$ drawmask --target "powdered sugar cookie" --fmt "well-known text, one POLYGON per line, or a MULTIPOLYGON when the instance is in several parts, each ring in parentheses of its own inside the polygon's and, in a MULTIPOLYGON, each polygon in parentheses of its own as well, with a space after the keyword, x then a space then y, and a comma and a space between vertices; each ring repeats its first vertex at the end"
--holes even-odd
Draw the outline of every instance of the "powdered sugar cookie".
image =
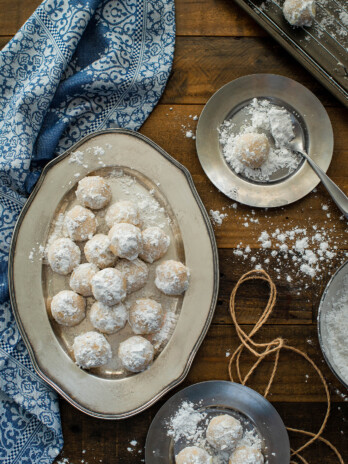
POLYGON ((70 282, 69 282, 71 289, 77 293, 86 297, 92 295, 91 281, 94 276, 99 270, 97 266, 93 264, 89 263, 83 263, 76 267, 72 273, 70 278, 70 282))
POLYGON ((69 236, 72 240, 79 241, 84 241, 92 238, 96 231, 97 225, 96 219, 93 212, 79 205, 75 205, 71 210, 66 213, 65 220, 65 226, 69 236))
POLYGON ((154 354, 154 349, 152 345, 149 341, 144 338, 140 336, 133 336, 124 341, 125 342, 120 343, 118 352, 119 358, 124 368, 125 368, 131 372, 140 372, 146 369, 153 360, 154 354))
POLYGON ((92 324, 94 328, 106 334, 110 334, 114 333, 123 328, 126 324, 128 317, 128 313, 124 305, 120 303, 120 304, 113 306, 108 306, 100 302, 95 302, 92 306, 89 313, 89 317, 92 324))
POLYGON ((156 276, 155 283, 158 289, 164 293, 168 295, 180 295, 188 289, 189 283, 190 274, 189 270, 185 265, 180 262, 172 260, 167 260, 158 265, 156 269, 156 276))
POLYGON ((170 238, 161 228, 157 227, 149 227, 142 232, 143 247, 139 257, 148 263, 152 263, 157 260, 164 256, 167 251, 170 244, 170 238))
POLYGON ((139 215, 138 208, 133 202, 124 200, 126 201, 120 201, 111 205, 108 210, 105 217, 106 223, 110 229, 114 224, 119 223, 127 223, 132 224, 135 226, 141 226, 141 221, 139 215))
POLYGON ((111 359, 112 355, 111 346, 103 335, 94 331, 90 331, 74 338, 73 348, 76 364, 82 368, 88 369, 105 365, 111 359))
POLYGON ((176 464, 213 464, 212 458, 206 451, 196 446, 185 447, 176 457, 175 460, 176 464))
POLYGON ((116 269, 120 271, 126 279, 127 287, 127 292, 128 294, 139 290, 145 286, 148 280, 149 271, 147 266, 144 262, 139 259, 136 259, 132 261, 124 259, 119 259, 116 265, 116 269))
POLYGON ((217 449, 222 451, 226 451, 234 448, 240 439, 242 438, 243 430, 241 423, 236 419, 229 415, 225 414, 214 417, 209 423, 206 433, 206 438, 210 445, 217 449))
POLYGON ((113 266, 115 263, 117 258, 112 252, 110 248, 110 240, 106 235, 102 234, 96 234, 89 240, 85 243, 84 251, 87 261, 96 265, 101 269, 113 266))
POLYGON ((126 281, 122 274, 118 270, 111 268, 107 268, 100 271, 92 278, 92 292, 94 297, 99 301, 109 306, 113 306, 119 303, 126 298, 126 281))
POLYGON ((76 192, 76 197, 78 201, 82 206, 97 210, 101 209, 108 205, 111 200, 112 195, 110 187, 103 177, 97 176, 88 176, 78 181, 78 186, 76 192))
POLYGON ((48 261, 50 265, 52 270, 57 273, 62 275, 66 275, 70 273, 80 262, 81 257, 81 253, 79 248, 73 241, 68 238, 60 238, 51 243, 48 249, 47 253, 48 261))
POLYGON ((264 464, 264 457, 259 449, 247 446, 240 446, 234 451, 229 460, 229 464, 264 464))
POLYGON ((85 315, 85 301, 83 297, 72 291, 68 290, 63 290, 54 296, 51 302, 51 313, 54 319, 60 324, 66 326, 74 326, 80 323, 84 319, 85 315))
POLYGON ((151 334, 158 331, 161 327, 163 322, 164 316, 163 310, 161 304, 152 299, 148 298, 143 298, 141 299, 137 299, 130 309, 129 314, 129 322, 135 334, 151 334))
POLYGON ((114 225, 110 230, 108 236, 110 240, 110 249, 116 256, 130 260, 136 259, 142 250, 142 237, 141 232, 139 228, 131 224, 125 223, 120 223, 114 225))
POLYGON ((316 5, 315 0, 285 0, 283 7, 283 13, 285 18, 291 25, 299 27, 305 26, 310 27, 312 24, 316 14, 316 5))
POLYGON ((235 141, 235 154, 239 160, 247 167, 255 169, 260 167, 268 158, 270 150, 270 145, 268 139, 266 135, 261 133, 245 133, 237 137, 235 141))

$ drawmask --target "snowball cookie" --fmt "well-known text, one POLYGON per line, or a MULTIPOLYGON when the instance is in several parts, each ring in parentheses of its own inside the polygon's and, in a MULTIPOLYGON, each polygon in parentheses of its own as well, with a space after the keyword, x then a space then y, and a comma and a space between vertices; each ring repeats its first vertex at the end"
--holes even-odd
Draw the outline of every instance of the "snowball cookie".
POLYGON ((204 450, 196 446, 193 446, 184 448, 176 457, 175 460, 176 464, 212 464, 212 457, 204 450))
POLYGON ((89 208, 98 210, 107 206, 111 199, 112 195, 110 187, 107 183, 102 177, 98 176, 88 176, 78 181, 78 186, 76 192, 76 197, 78 201, 81 205, 89 208))
POLYGON ((136 259, 142 250, 142 237, 141 232, 139 228, 131 224, 125 223, 120 223, 114 225, 110 230, 108 236, 111 242, 110 247, 111 250, 116 256, 130 260, 136 259))
POLYGON ((129 338, 123 342, 121 342, 119 346, 118 355, 123 366, 125 368, 129 371, 134 373, 143 371, 152 362, 154 355, 154 349, 151 343, 146 339, 140 336, 134 336, 129 338))
POLYGON ((68 238, 60 238, 51 243, 48 249, 47 253, 48 261, 52 270, 57 273, 62 275, 66 275, 70 273, 80 262, 81 257, 81 253, 79 248, 73 241, 68 238))
POLYGON ((83 297, 72 291, 68 290, 63 290, 54 296, 51 302, 51 313, 54 319, 60 324, 66 326, 74 326, 80 323, 84 319, 85 315, 85 301, 83 297))
POLYGON ((95 234, 91 239, 86 242, 84 249, 85 256, 88 262, 92 263, 96 265, 101 269, 113 266, 115 263, 117 258, 112 252, 110 248, 110 240, 106 235, 102 234, 95 234))
POLYGON ((270 145, 267 137, 265 134, 253 133, 246 133, 236 137, 235 142, 234 151, 235 155, 239 160, 242 163, 247 167, 255 169, 260 167, 268 158, 270 149, 270 145))
POLYGON ((94 331, 90 331, 74 338, 73 349, 76 362, 77 365, 85 369, 102 366, 106 364, 112 358, 112 353, 110 345, 103 335, 94 331))
POLYGON ((65 220, 65 226, 69 236, 72 240, 79 241, 84 241, 91 238, 95 234, 97 226, 95 215, 89 210, 79 205, 75 205, 71 210, 66 213, 65 220))
POLYGON ((135 226, 140 226, 141 222, 139 215, 138 208, 133 202, 124 200, 126 201, 120 201, 111 205, 108 210, 105 216, 105 221, 110 229, 114 224, 119 223, 127 223, 132 224, 135 226))
POLYGON ((92 295, 91 281, 94 276, 100 269, 95 265, 90 263, 84 263, 76 267, 71 275, 70 280, 70 285, 71 289, 80 294, 87 297, 92 295))
POLYGON ((254 448, 247 446, 240 446, 235 450, 229 460, 229 464, 264 464, 264 458, 260 450, 256 448, 254 448))
POLYGON ((189 285, 190 274, 189 270, 185 265, 180 262, 172 260, 167 260, 158 265, 156 269, 156 275, 155 284, 159 290, 168 295, 179 295, 186 291, 189 285))
POLYGON ((100 302, 95 302, 92 306, 89 313, 89 317, 93 327, 102 332, 107 334, 111 334, 116 332, 124 327, 127 321, 128 316, 128 312, 123 304, 119 304, 114 306, 108 306, 100 302))
POLYGON ((99 301, 109 306, 113 306, 119 303, 126 298, 126 281, 122 274, 117 270, 113 268, 107 268, 100 271, 92 278, 92 292, 94 297, 99 301))
POLYGON ((241 438, 243 433, 243 429, 241 424, 238 420, 233 417, 229 415, 220 415, 213 418, 209 423, 206 433, 206 438, 210 445, 217 449, 222 451, 234 448, 236 444, 241 438))
POLYGON ((316 14, 316 5, 315 0, 285 0, 283 7, 283 13, 285 18, 291 25, 299 27, 304 26, 311 26, 316 14))
POLYGON ((161 228, 157 227, 149 227, 142 232, 143 248, 140 254, 140 258, 149 263, 152 263, 157 260, 164 256, 168 249, 170 242, 170 238, 161 228))
POLYGON ((123 275, 125 277, 127 286, 127 293, 131 293, 136 291, 144 287, 148 280, 149 271, 147 266, 144 262, 138 259, 131 261, 123 259, 117 262, 116 267, 123 275))
POLYGON ((146 298, 137 299, 130 309, 129 314, 129 322, 135 334, 151 334, 158 331, 161 327, 163 322, 164 316, 163 310, 161 304, 152 299, 146 298))

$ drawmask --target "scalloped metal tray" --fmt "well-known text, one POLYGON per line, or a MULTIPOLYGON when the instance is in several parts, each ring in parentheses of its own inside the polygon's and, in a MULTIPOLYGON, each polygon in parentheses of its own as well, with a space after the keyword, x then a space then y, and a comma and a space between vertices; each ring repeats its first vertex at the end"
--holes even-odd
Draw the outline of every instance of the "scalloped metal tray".
MULTIPOLYGON (((23 338, 27 346, 34 366, 39 375, 73 405, 82 411, 93 416, 106 419, 117 419, 131 416, 147 408, 184 379, 188 372, 194 357, 207 331, 215 309, 218 289, 218 259, 216 243, 211 223, 187 170, 148 138, 135 132, 119 129, 98 132, 86 137, 68 151, 49 163, 45 168, 17 223, 12 239, 9 268, 10 293, 12 306, 23 338), (139 191, 156 198, 168 219, 167 232, 172 236, 172 244, 167 257, 183 260, 191 270, 192 279, 188 290, 183 297, 164 297, 177 317, 175 328, 165 346, 158 350, 154 363, 144 372, 133 375, 127 374, 115 363, 90 371, 82 370, 74 363, 71 348, 74 335, 90 329, 87 319, 74 328, 63 328, 53 321, 46 308, 47 302, 58 291, 67 287, 67 278, 52 273, 45 261, 33 251, 46 244, 57 216, 76 202, 74 193, 78 180, 91 173, 107 176, 113 190, 112 176, 128 175, 133 178, 139 191), (84 162, 72 163, 71 152, 84 152, 84 162), (96 147, 104 152, 102 156, 94 156, 96 147)), ((114 352, 124 337, 131 335, 126 330, 122 335, 107 336, 114 352)), ((113 191, 113 199, 122 198, 122 190, 113 191)), ((154 287, 149 292, 157 292, 154 287)))

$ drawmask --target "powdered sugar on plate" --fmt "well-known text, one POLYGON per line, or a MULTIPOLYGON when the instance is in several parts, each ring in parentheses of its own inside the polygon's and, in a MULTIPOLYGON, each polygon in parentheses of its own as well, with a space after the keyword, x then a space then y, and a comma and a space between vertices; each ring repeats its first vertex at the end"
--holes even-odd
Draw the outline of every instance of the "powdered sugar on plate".
MULTIPOLYGON (((208 409, 202 409, 201 403, 195 404, 189 401, 183 401, 180 406, 167 423, 167 435, 173 439, 175 452, 187 446, 198 446, 208 452, 213 459, 213 464, 227 464, 231 453, 230 452, 218 451, 209 444, 206 438, 206 430, 211 419, 218 414, 216 411, 211 411, 208 409)), ((257 431, 247 417, 241 414, 236 412, 235 416, 241 423, 243 427, 243 436, 238 442, 238 446, 249 446, 253 448, 262 449, 262 440, 257 431)), ((269 461, 266 459, 265 464, 269 461)), ((223 412, 219 412, 221 415, 223 412)))
POLYGON ((167 434, 175 441, 179 441, 182 437, 187 441, 191 441, 199 444, 203 439, 205 428, 204 420, 207 416, 207 414, 198 411, 193 403, 185 401, 169 421, 167 434))
POLYGON ((264 182, 270 181, 272 175, 281 170, 287 170, 288 174, 294 171, 299 165, 301 161, 301 157, 287 148, 287 145, 294 136, 293 124, 290 113, 284 108, 272 104, 269 100, 254 98, 250 104, 245 107, 246 114, 247 116, 241 128, 237 130, 234 123, 227 119, 219 128, 219 140, 222 146, 223 154, 228 164, 235 172, 253 180, 264 182), (240 161, 236 154, 236 140, 239 135, 249 133, 256 133, 266 134, 271 145, 268 159, 262 164, 260 168, 255 169, 248 167, 240 161))

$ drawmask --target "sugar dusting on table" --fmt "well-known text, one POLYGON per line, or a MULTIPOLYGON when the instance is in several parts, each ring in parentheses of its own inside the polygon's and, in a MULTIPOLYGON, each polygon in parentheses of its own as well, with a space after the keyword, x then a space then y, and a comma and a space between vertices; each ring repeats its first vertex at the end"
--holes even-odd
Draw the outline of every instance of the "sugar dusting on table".
MULTIPOLYGON (((246 266, 258 269, 263 268, 276 274, 276 279, 283 278, 299 292, 304 288, 308 288, 311 281, 320 281, 348 257, 348 253, 340 246, 346 239, 347 230, 343 216, 338 215, 334 205, 329 201, 324 201, 316 212, 311 205, 305 216, 300 209, 292 218, 284 217, 283 225, 277 220, 273 220, 275 211, 266 209, 249 209, 242 205, 235 203, 226 204, 219 209, 223 212, 228 211, 228 215, 217 228, 224 227, 225 222, 233 225, 234 230, 248 229, 248 234, 243 232, 233 251, 235 257, 243 261, 246 266), (296 216, 301 216, 301 221, 296 220, 296 216), (325 218, 316 218, 321 214, 325 218)), ((316 188, 312 193, 314 199, 318 202, 319 195, 316 188)), ((281 214, 285 214, 286 206, 276 210, 281 214)), ((223 231, 223 237, 227 233, 223 231)), ((215 211, 220 214, 219 210, 215 211)))
POLYGON ((212 223, 218 226, 221 226, 224 219, 228 217, 228 214, 226 213, 221 213, 220 211, 211 209, 209 212, 211 219, 212 223))

